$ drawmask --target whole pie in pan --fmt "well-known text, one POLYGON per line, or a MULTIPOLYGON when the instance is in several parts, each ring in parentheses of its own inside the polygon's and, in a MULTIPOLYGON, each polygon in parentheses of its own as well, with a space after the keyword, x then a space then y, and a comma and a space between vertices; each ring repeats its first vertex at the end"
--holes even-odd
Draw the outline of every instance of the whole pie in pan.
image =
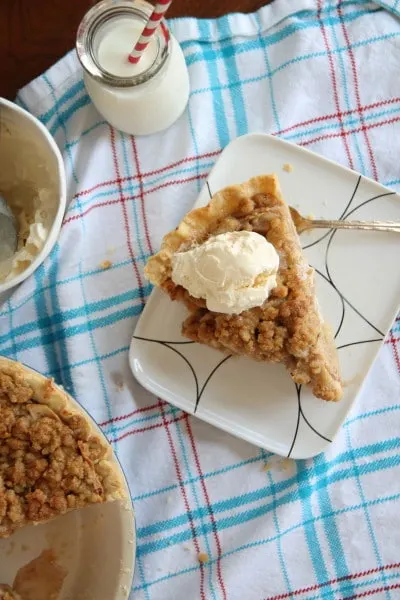
POLYGON ((207 206, 193 210, 187 214, 177 228, 164 237, 160 252, 148 260, 145 271, 147 278, 166 292, 172 299, 182 301, 190 312, 182 327, 184 337, 230 354, 243 355, 258 361, 284 363, 296 384, 308 385, 316 397, 335 402, 343 395, 336 348, 330 327, 324 322, 319 309, 315 291, 314 271, 306 261, 289 208, 282 198, 277 177, 271 174, 253 178, 243 184, 230 186, 215 194, 207 206), (251 231, 261 234, 272 244, 279 255, 280 262, 277 277, 277 284, 263 304, 239 314, 223 314, 208 310, 204 299, 192 297, 186 289, 174 283, 171 277, 173 255, 178 252, 184 252, 203 243, 213 236, 234 231, 251 231))
POLYGON ((126 498, 125 487, 110 447, 97 431, 88 416, 77 408, 69 396, 51 380, 15 362, 0 357, 0 537, 6 537, 22 526, 44 522, 66 513, 93 504, 126 498))

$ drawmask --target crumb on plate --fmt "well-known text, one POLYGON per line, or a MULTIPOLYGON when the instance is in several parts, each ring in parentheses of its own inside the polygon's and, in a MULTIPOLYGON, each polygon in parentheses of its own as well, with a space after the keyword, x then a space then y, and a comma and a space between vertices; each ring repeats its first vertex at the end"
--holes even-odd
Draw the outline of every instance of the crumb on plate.
POLYGON ((295 465, 295 460, 288 457, 282 459, 281 464, 282 470, 286 471, 290 471, 295 465))
POLYGON ((209 557, 207 553, 201 552, 198 555, 198 561, 203 564, 209 561, 209 557))
POLYGON ((121 391, 124 389, 125 385, 122 373, 118 372, 114 372, 110 374, 115 385, 117 391, 121 391))
POLYGON ((293 166, 289 163, 285 163, 283 166, 283 170, 289 173, 293 171, 293 166))
POLYGON ((109 269, 112 265, 112 262, 109 260, 105 260, 99 265, 101 269, 105 270, 109 269))

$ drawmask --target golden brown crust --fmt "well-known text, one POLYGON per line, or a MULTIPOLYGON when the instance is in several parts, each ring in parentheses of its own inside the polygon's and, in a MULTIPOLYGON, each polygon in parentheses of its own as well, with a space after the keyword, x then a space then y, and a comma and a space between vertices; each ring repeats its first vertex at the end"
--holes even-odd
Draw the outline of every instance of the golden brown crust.
MULTIPOLYGON (((242 184, 228 187, 215 194, 208 205, 191 211, 186 215, 176 229, 164 236, 160 251, 148 260, 145 270, 146 277, 153 283, 160 287, 167 283, 171 274, 171 259, 173 254, 178 251, 182 251, 196 244, 202 243, 209 236, 211 232, 215 235, 222 232, 218 227, 221 221, 226 220, 233 214, 248 214, 253 209, 253 204, 250 199, 260 188, 262 182, 263 194, 273 194, 277 188, 277 178, 273 176, 260 176, 242 184)), ((232 228, 224 228, 223 232, 235 230, 234 220, 232 220, 232 228)))
POLYGON ((99 503, 126 497, 125 487, 112 455, 111 448, 98 433, 88 416, 76 406, 70 397, 50 380, 18 363, 0 357, 0 537, 6 537, 18 528, 31 523, 43 522, 74 509, 94 503, 99 503))
POLYGON ((337 355, 332 335, 320 316, 314 289, 314 271, 306 262, 290 212, 281 195, 277 177, 265 175, 251 179, 243 184, 228 187, 215 194, 208 205, 188 213, 176 230, 166 235, 163 241, 160 252, 148 261, 145 272, 150 281, 163 289, 172 299, 184 302, 191 313, 184 323, 182 331, 186 337, 226 352, 247 356, 256 360, 272 362, 284 362, 296 383, 309 385, 316 396, 328 400, 338 400, 342 394, 337 355), (263 305, 236 315, 214 313, 206 309, 204 300, 194 298, 183 288, 174 284, 171 278, 171 261, 173 254, 205 241, 209 236, 235 230, 249 230, 263 234, 279 253, 280 263, 277 286, 263 305))

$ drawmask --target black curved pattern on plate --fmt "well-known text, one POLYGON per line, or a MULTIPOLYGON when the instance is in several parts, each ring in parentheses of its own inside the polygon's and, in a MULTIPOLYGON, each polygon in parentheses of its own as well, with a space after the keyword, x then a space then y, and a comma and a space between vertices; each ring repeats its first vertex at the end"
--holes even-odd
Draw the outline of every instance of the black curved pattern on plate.
POLYGON ((338 347, 337 349, 340 350, 349 347, 366 343, 382 342, 384 340, 383 336, 382 338, 380 338, 365 340, 360 341, 352 342, 339 346, 338 347))
POLYGON ((345 313, 345 303, 343 298, 336 288, 335 287, 330 279, 316 268, 312 267, 325 281, 331 285, 338 295, 341 301, 342 307, 342 314, 340 322, 337 330, 334 336, 335 340, 336 338, 340 332, 344 321, 345 313))
POLYGON ((194 415, 196 413, 200 399, 206 387, 210 380, 218 369, 233 356, 231 355, 227 355, 229 356, 224 357, 215 367, 208 376, 199 393, 198 394, 194 411, 194 415))
POLYGON ((346 214, 344 218, 346 219, 357 210, 367 204, 373 201, 381 198, 384 197, 395 195, 398 193, 394 192, 386 192, 373 197, 365 201, 364 201, 357 206, 352 209, 348 214, 346 214))
POLYGON ((225 362, 233 356, 231 355, 225 356, 212 370, 206 379, 201 389, 199 387, 198 377, 194 368, 187 357, 178 350, 172 346, 172 344, 181 345, 193 344, 196 343, 192 341, 170 342, 159 340, 133 335, 133 338, 141 341, 145 341, 158 344, 171 350, 183 359, 188 366, 193 376, 195 383, 195 407, 193 413, 194 415, 198 408, 199 403, 205 389, 211 379, 216 372, 225 362))
MULTIPOLYGON (((325 253, 325 266, 328 277, 331 283, 338 293, 347 304, 373 329, 384 338, 384 333, 372 323, 349 301, 336 286, 332 278, 329 267, 329 262, 328 260, 330 248, 334 237, 338 230, 333 230, 330 234, 330 238, 327 245, 325 253)), ((373 197, 361 203, 346 214, 345 214, 343 218, 346 219, 351 215, 358 209, 380 198, 389 196, 397 194, 394 192, 386 192, 373 197)))
MULTIPOLYGON (((351 205, 354 198, 357 192, 362 176, 360 175, 354 188, 351 196, 345 208, 339 217, 339 220, 344 219, 347 212, 347 211, 351 205)), ((333 230, 331 229, 330 229, 320 238, 309 244, 301 248, 305 250, 314 246, 325 239, 331 234, 333 230)))
POLYGON ((304 420, 311 430, 321 438, 326 441, 331 443, 333 441, 332 440, 319 432, 308 420, 304 413, 303 409, 301 405, 301 389, 300 392, 300 413, 304 420))
POLYGON ((325 266, 326 266, 328 274, 329 277, 332 285, 341 297, 354 311, 355 312, 373 329, 379 334, 382 336, 385 334, 381 331, 368 320, 339 290, 334 283, 332 279, 329 271, 327 261, 325 266))
POLYGON ((292 452, 296 441, 299 429, 301 412, 300 395, 301 386, 297 384, 295 384, 297 395, 298 410, 297 417, 297 421, 295 430, 291 446, 290 447, 287 457, 290 458, 292 452))
POLYGON ((159 342, 159 344, 171 350, 181 357, 189 367, 193 375, 195 382, 196 400, 196 404, 199 394, 199 385, 197 375, 193 367, 190 362, 180 351, 164 342, 159 342))
POLYGON ((332 229, 329 229, 328 231, 319 238, 313 242, 307 245, 301 247, 303 251, 312 247, 316 245, 325 239, 332 233, 332 229))
POLYGON ((297 439, 300 424, 300 420, 302 417, 304 421, 312 431, 322 439, 330 443, 332 442, 332 440, 319 432, 308 420, 304 413, 301 403, 301 396, 302 386, 298 384, 295 384, 297 395, 298 409, 297 422, 292 442, 287 456, 289 459, 293 450, 297 439))
POLYGON ((192 341, 175 341, 163 340, 159 340, 133 335, 133 338, 138 340, 152 342, 162 344, 171 344, 182 345, 193 344, 196 342, 192 341))
MULTIPOLYGON (((321 438, 326 441, 331 443, 333 440, 320 433, 309 421, 304 412, 301 402, 301 395, 302 385, 295 384, 297 393, 298 403, 298 416, 296 428, 291 446, 288 455, 289 459, 294 447, 298 433, 300 422, 301 416, 305 422, 312 431, 321 438)), ((345 344, 336 348, 339 350, 352 346, 370 343, 378 342, 382 342, 384 338, 375 338, 377 339, 362 340, 345 344)))

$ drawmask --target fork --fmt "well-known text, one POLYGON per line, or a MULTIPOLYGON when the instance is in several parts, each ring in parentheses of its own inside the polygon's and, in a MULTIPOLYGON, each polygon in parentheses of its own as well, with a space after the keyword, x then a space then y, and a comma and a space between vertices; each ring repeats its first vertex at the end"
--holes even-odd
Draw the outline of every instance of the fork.
POLYGON ((293 221, 299 234, 305 231, 316 228, 333 229, 350 229, 361 230, 378 231, 395 232, 400 233, 400 222, 390 221, 366 221, 328 220, 316 219, 303 217, 294 207, 289 207, 293 221))

